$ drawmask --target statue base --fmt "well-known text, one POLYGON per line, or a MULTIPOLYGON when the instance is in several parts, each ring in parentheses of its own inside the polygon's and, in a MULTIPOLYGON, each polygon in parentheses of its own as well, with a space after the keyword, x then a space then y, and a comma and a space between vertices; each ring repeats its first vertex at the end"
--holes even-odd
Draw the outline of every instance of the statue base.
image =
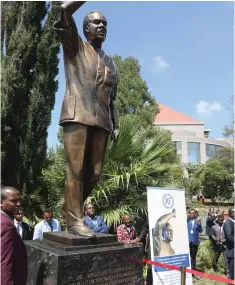
POLYGON ((42 241, 25 241, 28 257, 29 272, 27 285, 88 285, 92 284, 103 285, 143 285, 143 264, 141 263, 142 255, 142 246, 138 245, 128 245, 118 242, 115 235, 101 234, 96 234, 96 237, 89 238, 77 236, 64 232, 58 233, 44 233, 42 241))

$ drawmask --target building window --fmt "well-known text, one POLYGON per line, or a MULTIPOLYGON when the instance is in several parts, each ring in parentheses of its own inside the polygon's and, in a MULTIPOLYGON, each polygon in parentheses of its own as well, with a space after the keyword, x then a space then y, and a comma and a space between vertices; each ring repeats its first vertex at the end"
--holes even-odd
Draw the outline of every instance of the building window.
POLYGON ((200 143, 196 142, 188 142, 187 145, 188 162, 189 163, 199 163, 201 162, 200 149, 200 143))
POLYGON ((206 160, 211 159, 213 156, 214 158, 214 156, 217 151, 221 146, 216 145, 212 144, 206 144, 206 160))
POLYGON ((174 146, 178 155, 182 155, 182 142, 180 141, 175 141, 174 144, 174 146))

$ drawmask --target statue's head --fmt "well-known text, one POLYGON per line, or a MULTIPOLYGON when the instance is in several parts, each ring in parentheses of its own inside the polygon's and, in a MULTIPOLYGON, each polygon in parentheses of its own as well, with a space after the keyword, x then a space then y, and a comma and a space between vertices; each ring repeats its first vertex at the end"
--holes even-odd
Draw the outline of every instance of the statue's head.
POLYGON ((102 43, 105 41, 107 30, 107 21, 103 14, 102 13, 98 11, 95 11, 90 13, 84 18, 83 25, 83 31, 86 38, 88 42, 95 42, 102 43))

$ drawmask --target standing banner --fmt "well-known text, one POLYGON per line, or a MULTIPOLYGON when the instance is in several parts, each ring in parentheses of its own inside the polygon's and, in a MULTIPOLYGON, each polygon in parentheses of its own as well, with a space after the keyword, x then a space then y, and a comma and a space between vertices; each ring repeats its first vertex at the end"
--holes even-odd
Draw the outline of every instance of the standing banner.
MULTIPOLYGON (((150 237, 151 257, 152 261, 164 263, 177 266, 184 266, 190 269, 190 258, 187 225, 186 207, 185 200, 185 193, 183 189, 172 189, 153 187, 147 187, 148 207, 149 227, 150 237)), ((153 278, 153 285, 181 285, 181 272, 156 266, 152 266, 153 278)), ((186 275, 186 285, 192 285, 192 276, 188 272, 186 275)))

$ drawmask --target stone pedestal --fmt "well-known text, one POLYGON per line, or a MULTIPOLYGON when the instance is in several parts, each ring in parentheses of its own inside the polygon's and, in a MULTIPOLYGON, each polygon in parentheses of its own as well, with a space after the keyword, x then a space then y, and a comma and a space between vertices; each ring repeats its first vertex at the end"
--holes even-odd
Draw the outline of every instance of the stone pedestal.
POLYGON ((63 232, 59 233, 44 233, 44 237, 42 241, 25 241, 29 262, 29 272, 27 285, 108 285, 143 285, 143 267, 142 263, 137 261, 142 259, 142 250, 140 245, 125 245, 117 241, 116 235, 97 234, 95 238, 89 238, 79 237, 63 232))

